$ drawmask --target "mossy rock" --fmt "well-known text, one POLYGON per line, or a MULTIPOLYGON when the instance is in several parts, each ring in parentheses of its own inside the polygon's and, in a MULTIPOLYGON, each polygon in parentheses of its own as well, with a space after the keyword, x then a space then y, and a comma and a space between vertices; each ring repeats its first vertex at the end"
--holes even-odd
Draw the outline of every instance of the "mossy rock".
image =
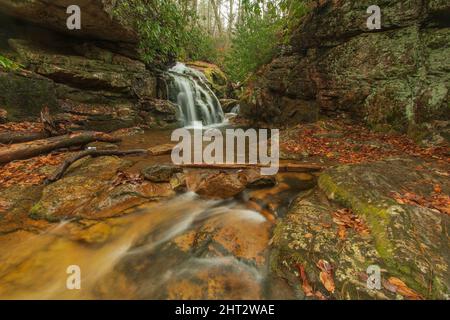
POLYGON ((423 207, 397 203, 392 197, 392 192, 398 192, 402 194, 405 187, 411 192, 424 196, 431 196, 433 189, 433 184, 439 184, 442 188, 443 192, 448 194, 450 190, 449 180, 437 174, 432 170, 417 170, 416 167, 421 163, 411 159, 395 159, 366 164, 341 166, 325 171, 319 178, 319 186, 327 195, 331 199, 352 210, 365 219, 368 224, 372 234, 377 252, 387 266, 389 273, 401 279, 424 297, 441 299, 448 298, 450 285, 448 275, 448 268, 450 263, 448 230, 450 222, 450 217, 444 213, 423 207), (430 291, 430 283, 437 284, 432 286, 430 291))

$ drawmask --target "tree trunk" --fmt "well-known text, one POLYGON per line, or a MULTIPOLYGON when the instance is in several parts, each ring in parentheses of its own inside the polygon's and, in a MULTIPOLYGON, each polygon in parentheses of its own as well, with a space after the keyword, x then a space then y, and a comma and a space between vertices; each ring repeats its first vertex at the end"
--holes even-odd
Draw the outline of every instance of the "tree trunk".
POLYGON ((7 163, 16 160, 28 159, 39 155, 48 153, 54 150, 76 146, 81 146, 95 141, 108 142, 118 142, 121 140, 104 133, 87 131, 83 131, 75 133, 28 142, 16 144, 0 148, 0 164, 7 163))

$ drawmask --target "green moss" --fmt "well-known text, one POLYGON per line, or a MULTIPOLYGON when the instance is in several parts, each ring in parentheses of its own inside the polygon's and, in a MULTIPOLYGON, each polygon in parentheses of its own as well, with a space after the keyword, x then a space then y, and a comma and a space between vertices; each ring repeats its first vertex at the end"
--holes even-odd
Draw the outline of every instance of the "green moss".
POLYGON ((319 186, 327 195, 343 205, 352 209, 357 213, 363 215, 369 225, 370 225, 372 233, 375 239, 376 248, 381 257, 389 261, 393 258, 393 247, 387 238, 386 227, 390 221, 389 213, 384 209, 372 205, 361 201, 356 197, 340 186, 335 183, 329 174, 324 173, 319 178, 319 186))
POLYGON ((356 213, 364 217, 370 228, 375 241, 375 247, 379 255, 389 269, 390 275, 398 277, 405 281, 412 289, 427 297, 435 296, 442 298, 442 294, 438 294, 446 291, 443 289, 439 289, 439 286, 433 286, 433 291, 430 295, 427 288, 418 280, 415 277, 417 266, 412 262, 408 264, 404 261, 399 261, 396 259, 394 246, 389 239, 387 232, 387 228, 390 223, 390 216, 387 210, 365 202, 350 192, 346 190, 345 185, 337 184, 329 174, 325 173, 319 177, 318 185, 326 193, 328 197, 336 201, 342 205, 352 209, 356 213))

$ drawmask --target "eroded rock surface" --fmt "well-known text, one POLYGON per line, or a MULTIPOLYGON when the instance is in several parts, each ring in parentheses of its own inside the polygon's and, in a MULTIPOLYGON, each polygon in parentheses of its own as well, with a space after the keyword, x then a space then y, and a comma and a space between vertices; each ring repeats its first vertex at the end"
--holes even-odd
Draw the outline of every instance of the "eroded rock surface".
POLYGON ((276 227, 272 255, 272 269, 276 274, 290 283, 297 291, 297 298, 304 298, 305 293, 299 273, 299 265, 303 266, 312 286, 327 298, 350 299, 371 298, 394 299, 412 298, 393 291, 387 280, 392 277, 400 279, 421 298, 447 299, 449 294, 449 250, 448 231, 450 218, 447 212, 450 187, 447 174, 448 166, 431 162, 424 166, 417 159, 392 159, 366 164, 338 166, 327 170, 318 177, 319 189, 313 194, 303 194, 296 200, 286 216, 276 227), (333 214, 342 206, 351 209, 366 227, 368 231, 350 228, 343 229, 333 214), (334 292, 325 289, 323 282, 319 278, 320 271, 317 266, 319 260, 328 261, 333 267, 334 279, 336 287, 334 292), (381 290, 369 290, 366 284, 367 278, 366 270, 371 265, 378 265, 382 271, 383 286, 381 290), (447 199, 441 207, 434 202, 439 197, 447 199), (425 200, 416 203, 406 200, 415 197, 425 200))
POLYGON ((449 4, 443 1, 429 2, 396 0, 378 2, 382 12, 382 30, 370 31, 366 26, 368 7, 373 4, 369 1, 352 2, 328 0, 316 5, 304 19, 293 35, 291 41, 292 48, 261 69, 250 83, 241 103, 241 114, 255 120, 278 124, 314 121, 318 114, 332 114, 347 112, 376 128, 390 126, 403 131, 413 131, 424 123, 437 119, 449 120, 449 43, 450 31, 448 19, 442 19, 450 10, 449 4))

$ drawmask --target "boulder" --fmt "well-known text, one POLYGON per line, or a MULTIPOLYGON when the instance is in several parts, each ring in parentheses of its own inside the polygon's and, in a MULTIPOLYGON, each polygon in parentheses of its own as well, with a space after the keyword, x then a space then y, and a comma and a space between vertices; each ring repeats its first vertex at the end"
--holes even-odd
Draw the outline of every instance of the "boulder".
POLYGON ((371 233, 377 254, 382 260, 391 275, 400 278, 411 288, 424 297, 438 299, 448 299, 449 285, 448 271, 450 258, 444 249, 450 245, 447 230, 449 229, 450 217, 447 213, 450 190, 449 178, 443 173, 449 169, 430 164, 426 169, 420 166, 421 162, 413 159, 393 159, 367 164, 341 166, 325 171, 319 178, 319 186, 329 198, 351 209, 366 221, 371 233), (444 199, 448 204, 440 204, 439 199, 444 199), (418 202, 407 200, 413 198, 418 202))
POLYGON ((257 189, 262 188, 273 187, 276 183, 275 177, 261 176, 259 170, 255 169, 250 169, 236 172, 234 171, 214 171, 208 170, 192 171, 187 174, 186 180, 188 189, 206 198, 219 199, 225 199, 234 197, 246 189, 247 187, 257 189))

